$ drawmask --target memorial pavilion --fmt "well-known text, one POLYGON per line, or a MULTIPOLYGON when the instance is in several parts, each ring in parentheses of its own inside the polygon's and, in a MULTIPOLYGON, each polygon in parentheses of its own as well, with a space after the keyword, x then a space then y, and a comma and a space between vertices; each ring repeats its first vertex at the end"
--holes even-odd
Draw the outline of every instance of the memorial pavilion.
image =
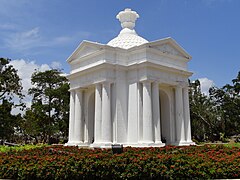
POLYGON ((120 12, 116 17, 121 23, 122 29, 117 37, 111 40, 107 44, 103 44, 87 41, 83 41, 71 55, 67 60, 71 68, 70 74, 67 76, 70 82, 70 106, 69 129, 69 138, 66 145, 74 145, 91 147, 108 148, 115 144, 122 144, 123 146, 142 147, 159 147, 167 145, 192 145, 191 132, 188 89, 188 78, 193 74, 188 69, 188 63, 191 57, 173 38, 165 38, 150 42, 138 35, 135 30, 135 22, 139 16, 136 12, 129 9, 120 12))

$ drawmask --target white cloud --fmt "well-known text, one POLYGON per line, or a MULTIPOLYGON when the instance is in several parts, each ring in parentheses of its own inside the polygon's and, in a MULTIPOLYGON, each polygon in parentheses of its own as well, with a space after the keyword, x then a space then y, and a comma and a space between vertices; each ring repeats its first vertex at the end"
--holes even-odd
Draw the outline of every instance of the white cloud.
POLYGON ((35 70, 44 71, 51 69, 50 68, 50 66, 46 64, 39 65, 37 64, 33 61, 28 61, 21 59, 19 60, 12 60, 10 63, 14 68, 18 70, 18 74, 21 79, 22 84, 24 93, 26 93, 31 86, 31 76, 35 70))
MULTIPOLYGON (((37 64, 33 61, 27 61, 23 59, 18 59, 20 60, 14 60, 10 61, 10 64, 13 65, 14 68, 18 70, 18 74, 21 79, 22 84, 23 88, 23 93, 25 96, 24 100, 23 100, 26 104, 27 108, 31 106, 31 103, 32 97, 27 94, 28 93, 28 89, 32 87, 31 81, 31 77, 35 70, 44 71, 51 69, 49 65, 47 64, 40 64, 42 65, 37 64)), ((15 108, 12 112, 14 114, 22 113, 19 108, 15 108)))
POLYGON ((38 46, 38 45, 41 40, 39 33, 39 29, 40 28, 36 27, 32 29, 27 31, 14 33, 13 34, 9 34, 4 40, 7 47, 17 51, 24 51, 29 49, 32 47, 38 46))
POLYGON ((50 68, 57 69, 61 69, 62 68, 62 64, 60 62, 54 61, 53 61, 50 66, 52 67, 50 68))
POLYGON ((18 52, 25 52, 32 49, 32 48, 39 47, 43 47, 60 46, 70 42, 74 40, 74 37, 62 36, 50 38, 45 38, 41 35, 40 28, 38 27, 36 27, 29 30, 20 32, 10 33, 4 38, 4 42, 6 47, 18 52))
MULTIPOLYGON (((32 87, 31 81, 31 77, 33 73, 37 70, 43 72, 52 68, 61 68, 61 66, 62 66, 60 62, 54 61, 50 64, 52 65, 44 64, 36 64, 36 62, 34 61, 29 61, 22 59, 16 59, 18 60, 14 60, 10 61, 10 65, 11 65, 18 71, 17 73, 21 79, 21 81, 23 88, 23 93, 25 96, 24 100, 23 100, 27 107, 31 107, 31 105, 32 97, 28 95, 28 89, 32 87)), ((13 114, 17 114, 19 113, 23 114, 23 112, 19 110, 21 109, 19 108, 14 108, 12 112, 13 114)), ((64 76, 68 75, 63 73, 60 75, 64 76)), ((17 97, 16 100, 17 102, 17 97)))
POLYGON ((201 86, 201 92, 206 95, 208 96, 209 94, 209 88, 214 86, 214 84, 213 80, 211 80, 207 78, 199 78, 199 79, 201 86))
POLYGON ((52 43, 53 45, 58 44, 63 44, 67 43, 73 39, 71 37, 63 36, 59 36, 61 37, 57 37, 53 39, 52 43))

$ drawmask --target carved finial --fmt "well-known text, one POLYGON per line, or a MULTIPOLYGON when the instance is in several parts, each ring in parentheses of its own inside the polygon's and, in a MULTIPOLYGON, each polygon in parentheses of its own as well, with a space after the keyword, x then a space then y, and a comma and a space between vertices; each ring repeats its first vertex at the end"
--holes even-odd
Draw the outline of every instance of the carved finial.
POLYGON ((131 10, 132 9, 127 8, 123 11, 119 12, 119 14, 115 17, 121 22, 121 26, 123 29, 126 28, 133 30, 135 26, 135 22, 138 17, 139 19, 139 15, 136 12, 131 10))

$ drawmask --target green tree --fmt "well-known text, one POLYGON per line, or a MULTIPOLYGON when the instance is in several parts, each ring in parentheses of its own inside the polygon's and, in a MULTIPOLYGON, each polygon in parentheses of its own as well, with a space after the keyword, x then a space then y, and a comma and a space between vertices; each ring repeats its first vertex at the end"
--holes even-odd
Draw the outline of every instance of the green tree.
POLYGON ((227 84, 221 88, 218 88, 214 87, 209 90, 211 100, 215 102, 217 109, 218 107, 218 112, 221 113, 222 123, 222 124, 224 131, 225 136, 229 136, 233 135, 240 134, 240 72, 239 72, 236 78, 232 80, 232 85, 228 84, 227 84))
POLYGON ((53 107, 55 111, 55 114, 53 115, 54 119, 57 119, 57 124, 59 135, 60 135, 65 139, 67 139, 68 135, 69 116, 69 104, 70 102, 69 83, 63 83, 59 88, 55 90, 54 95, 55 93, 55 99, 53 102, 53 107))
MULTIPOLYGON (((32 131, 30 126, 28 130, 24 131, 29 133, 28 134, 35 137, 40 136, 44 142, 50 142, 50 138, 54 135, 65 137, 67 136, 68 126, 69 100, 69 85, 66 77, 62 76, 60 71, 55 69, 51 69, 53 70, 48 70, 44 72, 37 71, 32 74, 31 80, 33 87, 29 89, 29 94, 33 96, 31 109, 28 110, 24 118, 25 120, 25 124, 33 124, 36 130, 32 131)), ((30 125, 25 125, 26 127, 30 125)))
POLYGON ((20 131, 20 126, 22 118, 20 114, 16 115, 12 115, 11 112, 13 105, 13 103, 6 100, 3 100, 2 104, 0 106, 0 139, 3 139, 9 141, 15 141, 15 140, 14 136, 15 132, 20 131))
POLYGON ((21 98, 23 97, 22 92, 22 88, 21 81, 17 73, 17 70, 12 67, 14 66, 10 65, 9 66, 10 60, 11 59, 0 58, 0 102, 2 103, 3 100, 6 100, 11 101, 14 96, 17 96, 21 98))
POLYGON ((206 140, 210 140, 212 141, 218 139, 220 135, 220 132, 222 132, 221 123, 221 117, 217 110, 218 110, 215 105, 210 99, 210 98, 205 95, 201 93, 201 87, 200 82, 201 81, 197 80, 189 84, 191 85, 190 86, 189 96, 190 104, 190 113, 192 124, 192 134, 196 140, 201 141, 206 140))
POLYGON ((21 119, 21 115, 12 115, 11 113, 12 109, 18 106, 24 107, 24 105, 21 101, 23 97, 22 92, 22 87, 20 79, 17 73, 17 70, 13 68, 14 67, 8 63, 10 63, 10 59, 0 58, 0 139, 10 140, 9 141, 13 140, 14 132, 19 128, 19 124, 21 119), (18 98, 19 102, 16 100, 13 101, 13 98, 18 98))

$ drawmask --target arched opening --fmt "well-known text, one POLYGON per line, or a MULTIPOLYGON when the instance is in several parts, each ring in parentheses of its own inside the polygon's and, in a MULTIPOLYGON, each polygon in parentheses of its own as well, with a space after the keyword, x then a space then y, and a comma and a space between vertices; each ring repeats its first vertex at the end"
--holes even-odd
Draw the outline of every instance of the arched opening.
POLYGON ((95 111, 95 93, 92 93, 89 98, 88 103, 88 141, 91 145, 94 141, 94 127, 95 111))
POLYGON ((160 102, 160 110, 161 118, 160 116, 161 126, 161 137, 162 141, 166 143, 166 144, 170 144, 171 140, 171 136, 170 119, 170 103, 169 98, 167 93, 162 90, 161 89, 159 94, 160 102))

